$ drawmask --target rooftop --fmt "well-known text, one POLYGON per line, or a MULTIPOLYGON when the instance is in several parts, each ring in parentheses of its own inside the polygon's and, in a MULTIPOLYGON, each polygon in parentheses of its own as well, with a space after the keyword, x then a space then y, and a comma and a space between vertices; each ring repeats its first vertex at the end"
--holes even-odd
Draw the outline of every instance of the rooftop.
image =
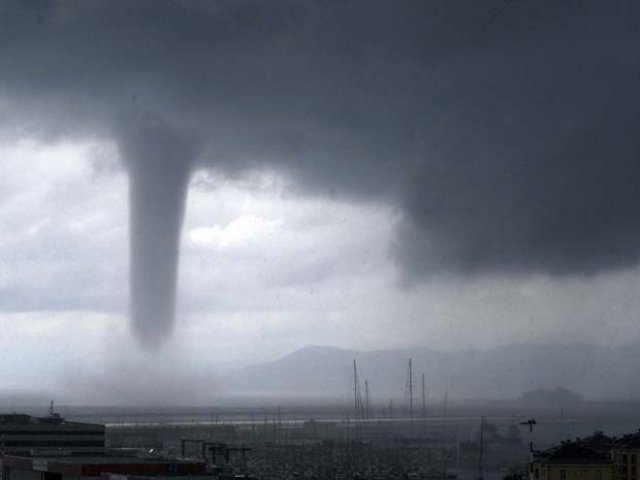
POLYGON ((566 463, 597 464, 611 464, 611 458, 608 452, 604 452, 590 446, 579 440, 577 441, 570 441, 564 442, 560 445, 537 453, 534 460, 550 463, 566 463))
POLYGON ((613 448, 640 448, 640 430, 638 432, 627 434, 617 439, 614 444, 613 448))

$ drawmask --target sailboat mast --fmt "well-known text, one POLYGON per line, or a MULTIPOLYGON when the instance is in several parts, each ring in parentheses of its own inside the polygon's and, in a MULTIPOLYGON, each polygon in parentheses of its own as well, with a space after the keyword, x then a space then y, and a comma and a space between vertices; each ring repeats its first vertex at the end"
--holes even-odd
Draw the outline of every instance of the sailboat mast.
POLYGON ((355 420, 357 424, 359 411, 358 406, 358 385, 357 368, 355 358, 353 361, 353 371, 354 393, 354 398, 355 420))
POLYGON ((484 439, 485 419, 484 414, 481 418, 480 432, 479 445, 478 473, 478 480, 484 480, 486 476, 485 468, 484 449, 484 439))
POLYGON ((409 392, 409 402, 410 418, 412 422, 413 420, 413 387, 412 366, 412 360, 410 357, 409 362, 409 386, 408 384, 409 392))
POLYGON ((367 419, 371 418, 371 412, 370 401, 369 390, 368 381, 369 380, 365 379, 365 407, 364 418, 367 419))
POLYGON ((426 418, 426 396, 425 381, 425 377, 423 372, 422 374, 422 414, 423 418, 426 418))

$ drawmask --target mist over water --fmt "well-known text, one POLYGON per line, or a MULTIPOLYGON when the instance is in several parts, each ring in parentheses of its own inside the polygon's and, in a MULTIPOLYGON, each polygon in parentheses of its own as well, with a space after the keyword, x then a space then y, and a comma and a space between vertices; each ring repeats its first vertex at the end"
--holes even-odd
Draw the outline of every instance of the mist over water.
POLYGON ((172 332, 175 314, 176 285, 179 260, 178 253, 188 185, 195 149, 193 143, 179 136, 176 132, 156 119, 141 119, 120 135, 120 152, 129 172, 130 216, 130 310, 132 330, 142 345, 150 349, 158 348, 172 332))

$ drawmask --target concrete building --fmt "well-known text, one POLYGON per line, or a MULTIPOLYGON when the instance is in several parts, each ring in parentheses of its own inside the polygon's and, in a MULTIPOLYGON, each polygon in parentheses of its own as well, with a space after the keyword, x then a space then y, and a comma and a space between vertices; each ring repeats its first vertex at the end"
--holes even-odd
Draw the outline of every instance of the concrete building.
POLYGON ((610 452, 590 447, 588 443, 580 441, 564 442, 560 445, 544 451, 534 453, 529 468, 529 480, 613 480, 613 464, 610 452))
POLYGON ((67 421, 56 413, 45 417, 34 417, 23 414, 0 414, 0 454, 29 454, 44 450, 49 450, 63 448, 81 452, 102 451, 105 446, 105 425, 99 424, 67 421))
POLYGON ((529 480, 640 480, 640 432, 625 435, 619 438, 608 437, 601 432, 596 432, 592 436, 570 442, 564 442, 559 446, 540 452, 534 453, 529 470, 529 480))
POLYGON ((612 450, 612 456, 614 467, 614 480, 638 480, 638 464, 640 460, 640 431, 636 433, 625 435, 614 442, 612 450))

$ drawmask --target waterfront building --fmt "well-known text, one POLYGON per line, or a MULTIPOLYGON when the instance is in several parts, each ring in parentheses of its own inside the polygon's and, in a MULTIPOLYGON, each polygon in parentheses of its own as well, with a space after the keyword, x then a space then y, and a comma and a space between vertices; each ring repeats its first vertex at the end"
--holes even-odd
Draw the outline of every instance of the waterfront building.
POLYGON ((71 449, 77 452, 88 452, 104 450, 105 445, 105 426, 101 424, 68 421, 59 415, 54 413, 44 417, 34 417, 29 415, 11 413, 13 414, 0 414, 0 454, 32 454, 42 450, 71 449))

